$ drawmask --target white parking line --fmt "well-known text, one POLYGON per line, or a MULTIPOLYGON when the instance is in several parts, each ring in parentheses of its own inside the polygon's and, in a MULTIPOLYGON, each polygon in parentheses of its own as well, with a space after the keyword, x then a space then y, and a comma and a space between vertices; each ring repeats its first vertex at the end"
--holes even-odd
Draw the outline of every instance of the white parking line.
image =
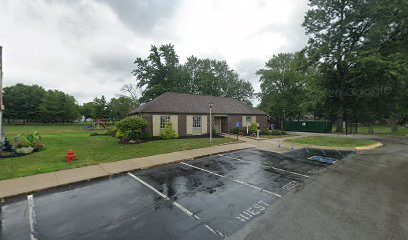
POLYGON ((280 198, 282 197, 281 195, 264 189, 254 186, 254 185, 243 182, 242 181, 231 178, 229 178, 225 176, 212 172, 208 170, 197 167, 183 162, 180 162, 180 163, 193 168, 209 173, 215 175, 219 177, 228 179, 241 184, 245 185, 263 192, 265 192, 272 195, 276 196, 280 198))
POLYGON ((311 177, 310 176, 303 174, 278 168, 257 163, 250 161, 237 158, 224 155, 220 154, 218 155, 227 158, 233 159, 239 161, 246 162, 251 164, 260 166, 273 169, 279 171, 285 172, 296 175, 301 176, 307 178, 311 177))
POLYGON ((29 217, 30 235, 30 239, 33 240, 37 240, 35 229, 36 225, 36 217, 34 207, 35 207, 34 203, 34 199, 33 195, 29 195, 27 196, 28 212, 29 217))
MULTIPOLYGON (((152 190, 159 195, 164 199, 169 201, 175 206, 181 210, 189 216, 201 221, 202 222, 203 222, 200 217, 196 215, 178 203, 174 201, 170 201, 172 200, 167 196, 162 193, 149 184, 144 181, 133 174, 129 172, 128 175, 135 179, 142 184, 152 190)), ((217 230, 212 228, 208 225, 204 223, 204 225, 208 230, 224 239, 227 237, 224 234, 217 230)))

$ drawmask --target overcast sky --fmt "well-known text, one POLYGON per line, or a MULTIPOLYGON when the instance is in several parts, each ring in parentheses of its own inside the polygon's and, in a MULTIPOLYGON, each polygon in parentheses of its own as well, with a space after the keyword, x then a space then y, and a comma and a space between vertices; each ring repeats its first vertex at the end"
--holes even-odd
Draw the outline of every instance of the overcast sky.
POLYGON ((126 83, 136 83, 131 71, 136 57, 146 57, 152 44, 157 45, 170 43, 174 44, 181 61, 192 55, 202 58, 208 57, 224 60, 244 78, 252 82, 255 90, 259 91, 259 83, 255 73, 274 53, 299 51, 307 41, 301 26, 307 6, 307 0, 135 0, 102 0, 98 1, 46 0, 0 0, 0 43, 3 47, 4 85, 9 86, 17 83, 38 84, 48 89, 58 89, 76 97, 79 103, 91 101, 94 97, 104 95, 109 98, 116 96, 120 91, 121 86, 126 83))

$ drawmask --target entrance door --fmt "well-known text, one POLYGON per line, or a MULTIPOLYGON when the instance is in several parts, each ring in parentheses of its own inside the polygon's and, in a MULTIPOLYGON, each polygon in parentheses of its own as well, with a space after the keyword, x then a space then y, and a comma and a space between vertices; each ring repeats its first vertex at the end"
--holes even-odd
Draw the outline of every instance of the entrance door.
POLYGON ((222 118, 220 117, 214 117, 214 123, 213 128, 217 131, 215 132, 220 133, 221 131, 221 122, 222 118))

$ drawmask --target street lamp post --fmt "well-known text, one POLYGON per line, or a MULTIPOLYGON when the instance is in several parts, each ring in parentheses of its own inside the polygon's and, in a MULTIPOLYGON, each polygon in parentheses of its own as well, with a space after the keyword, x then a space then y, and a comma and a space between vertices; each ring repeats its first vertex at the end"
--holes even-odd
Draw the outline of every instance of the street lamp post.
POLYGON ((209 128, 210 134, 210 144, 212 144, 212 108, 214 104, 211 102, 207 105, 209 106, 210 118, 210 130, 209 128))

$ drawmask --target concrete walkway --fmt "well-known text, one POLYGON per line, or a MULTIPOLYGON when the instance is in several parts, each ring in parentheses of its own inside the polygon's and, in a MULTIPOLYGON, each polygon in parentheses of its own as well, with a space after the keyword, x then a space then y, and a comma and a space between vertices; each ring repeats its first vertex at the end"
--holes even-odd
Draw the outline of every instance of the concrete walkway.
POLYGON ((151 156, 101 164, 84 167, 65 170, 12 179, 0 181, 0 199, 37 191, 82 181, 98 178, 105 177, 124 172, 178 162, 215 154, 255 147, 255 145, 248 143, 237 143, 235 144, 228 144, 196 149, 156 155, 151 156))

